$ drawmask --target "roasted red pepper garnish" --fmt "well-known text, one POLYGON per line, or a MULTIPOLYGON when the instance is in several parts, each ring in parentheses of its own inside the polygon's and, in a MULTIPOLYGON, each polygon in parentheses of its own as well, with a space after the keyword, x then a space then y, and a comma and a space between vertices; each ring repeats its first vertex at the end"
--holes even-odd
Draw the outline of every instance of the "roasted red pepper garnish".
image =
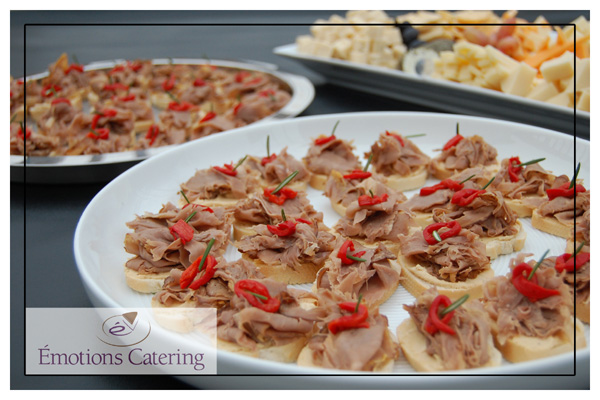
POLYGON ((201 123, 206 122, 213 119, 218 115, 210 110, 199 122, 201 123))
POLYGON ((352 312, 350 315, 345 315, 333 320, 328 323, 328 329, 333 335, 345 330, 361 328, 369 328, 369 323, 365 321, 368 317, 368 308, 363 304, 358 304, 354 302, 345 302, 337 304, 342 310, 352 312))
POLYGON ((194 80, 193 85, 195 87, 202 87, 207 85, 206 81, 200 78, 198 78, 194 80))
POLYGON ((27 128, 25 129, 26 133, 24 136, 23 132, 23 128, 20 127, 17 133, 18 137, 23 140, 30 138, 32 132, 30 128, 27 128))
POLYGON ((519 157, 511 157, 509 160, 508 165, 508 169, 507 169, 509 176, 511 182, 518 182, 519 178, 518 174, 522 171, 522 166, 517 166, 521 164, 521 162, 519 157))
POLYGON ((524 262, 514 267, 511 280, 515 288, 532 302, 534 302, 555 295, 560 295, 560 291, 553 289, 548 289, 539 285, 535 273, 529 281, 527 278, 533 269, 528 263, 524 262))
POLYGON ((464 138, 462 135, 458 134, 454 136, 444 145, 443 149, 444 151, 448 150, 453 147, 457 145, 460 141, 464 139, 464 138))
POLYGON ((175 85, 176 79, 174 75, 172 75, 162 83, 162 86, 163 90, 167 91, 171 91, 174 87, 175 85))
POLYGON ((47 98, 51 97, 57 93, 63 89, 59 86, 55 84, 49 84, 45 86, 42 89, 41 93, 42 97, 47 98))
POLYGON ((152 124, 149 128, 145 136, 145 138, 149 140, 149 145, 152 146, 157 138, 159 134, 159 126, 155 124, 152 124))
POLYGON ((223 168, 219 166, 214 166, 213 169, 224 174, 231 176, 237 176, 237 170, 234 169, 233 163, 228 163, 230 164, 224 164, 223 168))
POLYGON ((584 186, 580 184, 575 185, 569 189, 570 183, 571 182, 567 182, 557 188, 551 188, 546 190, 549 200, 552 200, 557 197, 561 197, 572 198, 575 196, 575 192, 579 193, 586 192, 586 190, 584 186))
POLYGON ((123 102, 128 102, 133 101, 136 99, 136 95, 134 94, 130 94, 121 97, 117 97, 117 100, 123 102))
POLYGON ((266 312, 273 313, 278 311, 280 306, 280 300, 270 295, 266 286, 259 282, 247 279, 237 281, 234 286, 234 291, 238 297, 243 297, 253 306, 266 312))
POLYGON ((312 222, 308 220, 301 218, 298 218, 294 219, 298 222, 303 223, 310 225, 312 225, 312 222))
POLYGON ((211 208, 210 207, 195 203, 187 203, 181 208, 184 209, 189 206, 190 206, 194 209, 200 207, 202 208, 201 211, 205 211, 210 213, 214 213, 214 210, 211 208))
POLYGON ((104 109, 106 110, 99 111, 95 114, 92 120, 91 129, 96 129, 98 123, 101 118, 104 117, 109 118, 114 117, 117 115, 117 111, 114 109, 104 109))
POLYGON ((205 255, 199 257, 181 274, 180 281, 180 287, 183 289, 188 288, 196 291, 199 287, 203 286, 214 277, 215 271, 215 267, 217 264, 215 257, 211 255, 207 255, 203 268, 204 272, 200 278, 194 281, 194 279, 200 271, 199 266, 205 255))
POLYGON ((262 82, 264 80, 260 77, 258 77, 244 83, 244 86, 249 86, 256 85, 262 82))
POLYGON ((92 130, 86 136, 95 140, 108 140, 109 138, 109 129, 107 128, 97 128, 99 129, 92 128, 92 130))
POLYGON ((175 102, 171 102, 167 105, 169 110, 181 112, 188 111, 195 107, 194 105, 186 102, 177 102, 173 101, 175 102))
POLYGON ((330 142, 336 139, 335 135, 330 135, 332 136, 324 137, 320 137, 316 139, 315 138, 314 144, 317 145, 322 145, 330 142))
POLYGON ((277 158, 277 155, 274 153, 267 157, 263 157, 261 160, 261 165, 264 166, 269 163, 273 161, 277 158))
POLYGON ((233 110, 233 114, 236 115, 237 115, 237 112, 238 114, 240 107, 241 109, 242 104, 240 101, 234 108, 233 110))
POLYGON ((438 190, 449 189, 456 191, 463 189, 464 185, 451 179, 446 179, 435 185, 421 188, 419 195, 422 196, 427 196, 432 194, 438 191, 438 190))
POLYGON ((283 205, 287 199, 293 199, 297 196, 297 192, 292 189, 285 187, 283 187, 275 194, 270 193, 275 190, 266 188, 265 187, 263 194, 266 199, 271 202, 279 205, 283 205))
POLYGON ((289 236, 294 234, 296 230, 296 223, 291 221, 284 221, 275 226, 273 225, 267 225, 267 228, 271 233, 280 237, 284 237, 289 236))
POLYGON ((84 68, 82 65, 76 64, 72 64, 68 66, 69 67, 65 70, 65 74, 68 74, 73 71, 76 71, 81 73, 84 72, 84 68))
POLYGON ((125 66, 121 64, 116 66, 108 73, 111 74, 111 75, 118 72, 123 72, 125 70, 125 66))
POLYGON ((452 221, 444 223, 442 222, 429 225, 423 230, 423 236, 426 242, 430 245, 434 245, 439 242, 432 233, 435 231, 437 231, 440 238, 442 240, 458 235, 462 229, 460 225, 457 221, 452 221), (439 231, 444 228, 448 229, 440 233, 439 231))
POLYGON ((181 242, 184 246, 188 242, 192 240, 194 235, 194 228, 190 225, 184 220, 180 219, 172 226, 169 229, 174 238, 174 240, 181 239, 181 242))
POLYGON ((130 90, 129 89, 129 86, 117 82, 117 83, 106 84, 103 86, 103 90, 106 91, 110 91, 115 92, 119 90, 126 91, 130 90))
POLYGON ((440 320, 440 306, 447 308, 453 303, 446 295, 438 295, 432 302, 429 311, 428 317, 425 322, 424 328, 428 333, 432 335, 440 331, 453 335, 457 333, 448 325, 455 311, 448 312, 440 320))
POLYGON ((347 180, 356 179, 364 179, 368 178, 372 176, 372 172, 367 172, 360 170, 353 170, 352 172, 348 174, 343 176, 344 179, 349 179, 347 180))
POLYGON ((276 94, 275 90, 271 89, 265 89, 267 90, 263 90, 259 92, 258 91, 258 96, 263 97, 272 97, 276 94))
POLYGON ((240 83, 244 81, 246 77, 250 76, 250 73, 246 71, 239 71, 235 76, 235 78, 234 78, 237 83, 240 83))
POLYGON ((386 130, 386 132, 385 132, 387 136, 390 136, 394 138, 400 143, 401 147, 404 147, 405 145, 403 138, 399 135, 394 133, 392 133, 386 130))
POLYGON ((142 64, 138 62, 127 61, 126 65, 127 65, 128 68, 135 72, 139 71, 142 67, 142 64))
POLYGON ((584 265, 590 261, 590 253, 580 252, 573 257, 573 255, 566 253, 561 255, 556 258, 555 268, 558 272, 562 272, 564 269, 568 272, 573 272, 580 269, 584 265))
POLYGON ((57 104, 64 103, 70 105, 71 105, 71 103, 69 99, 63 98, 57 98, 53 100, 52 99, 51 105, 55 105, 57 104))
MULTIPOLYGON (((349 256, 348 251, 354 251, 355 249, 354 243, 350 240, 346 240, 342 245, 339 250, 337 256, 343 264, 348 265, 353 264, 356 260, 347 257, 349 256)), ((350 256, 352 257, 359 258, 367 252, 361 251, 350 256)))
POLYGON ((485 190, 474 189, 468 188, 464 188, 454 193, 452 198, 451 203, 461 206, 466 206, 472 203, 474 199, 478 197, 480 194, 485 193, 485 190))
POLYGON ((358 197, 358 202, 359 206, 364 207, 380 204, 386 201, 389 197, 390 196, 386 193, 382 194, 384 195, 378 196, 370 196, 366 194, 362 195, 358 197))

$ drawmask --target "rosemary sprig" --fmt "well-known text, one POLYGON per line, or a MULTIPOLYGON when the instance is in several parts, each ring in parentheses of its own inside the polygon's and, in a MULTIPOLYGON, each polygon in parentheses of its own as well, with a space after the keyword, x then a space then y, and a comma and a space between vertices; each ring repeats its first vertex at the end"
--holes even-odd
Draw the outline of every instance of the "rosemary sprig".
POLYGON ((350 255, 346 255, 347 258, 355 261, 362 262, 366 262, 366 259, 360 258, 350 255))
POLYGON ((202 271, 203 268, 206 261, 206 259, 215 241, 215 238, 212 238, 209 242, 205 251, 202 259, 200 264, 198 268, 199 272, 202 271))
POLYGON ((362 300, 363 294, 361 293, 358 298, 354 312, 355 313, 357 313, 361 302, 362 300))
POLYGON ((514 166, 517 168, 529 165, 538 163, 545 160, 547 158, 538 158, 540 159, 536 159, 516 165, 514 166))
POLYGON ((373 157, 373 153, 371 153, 363 170, 363 172, 367 172, 370 165, 372 161, 373 157))
POLYGON ((75 63, 76 64, 80 64, 76 55, 74 54, 72 54, 72 58, 75 63))
POLYGON ((169 91, 166 91, 167 95, 175 102, 179 104, 180 102, 180 100, 176 97, 169 91))
POLYGON ((495 177, 492 177, 482 188, 481 190, 484 190, 494 181, 495 177))
POLYGON ((338 120, 335 124, 332 131, 331 135, 334 135, 335 132, 339 123, 340 123, 340 120, 338 120))
POLYGON ((468 181, 474 177, 475 177, 475 174, 474 174, 470 176, 459 183, 460 184, 462 184, 468 181))
POLYGON ((266 143, 267 153, 267 157, 270 157, 270 137, 268 134, 266 143))
POLYGON ((369 192, 372 198, 374 198, 374 194, 372 190, 370 189, 369 188, 369 192))
POLYGON ((265 301, 269 299, 267 297, 256 293, 251 291, 246 290, 246 292, 260 299, 265 301))
POLYGON ((187 223, 193 218, 196 213, 196 211, 195 211, 191 213, 184 221, 187 223))
POLYGON ((248 156, 246 155, 241 159, 240 160, 233 169, 234 172, 245 160, 246 160, 248 156))
POLYGON ((581 165, 581 163, 578 163, 575 174, 572 179, 570 184, 569 189, 573 188, 576 182, 577 177, 579 173, 581 165))
POLYGON ((274 189, 271 193, 271 194, 275 194, 288 184, 288 183, 300 172, 296 170, 285 179, 281 183, 281 184, 274 189))
POLYGON ((426 136, 426 134, 424 133, 419 133, 421 134, 416 134, 404 136, 406 138, 412 138, 426 136))
POLYGON ((443 316, 455 310, 469 299, 469 294, 466 294, 460 298, 444 309, 441 313, 442 317, 443 316))
POLYGON ((183 191, 182 189, 180 192, 184 199, 186 200, 187 204, 190 204, 190 201, 189 200, 183 191))
POLYGON ((456 128, 456 135, 459 135, 460 134, 459 129, 459 124, 457 121, 456 128))
POLYGON ((536 271, 542 263, 549 251, 549 249, 545 251, 545 252, 542 256, 538 261, 532 270, 527 279, 527 280, 531 280, 534 275, 536 271))
POLYGON ((281 212, 282 218, 284 222, 288 220, 287 219, 284 209, 282 207, 281 212))
POLYGON ((585 245, 585 242, 582 242, 578 247, 574 253, 567 259, 567 261, 576 256, 581 250, 585 245))

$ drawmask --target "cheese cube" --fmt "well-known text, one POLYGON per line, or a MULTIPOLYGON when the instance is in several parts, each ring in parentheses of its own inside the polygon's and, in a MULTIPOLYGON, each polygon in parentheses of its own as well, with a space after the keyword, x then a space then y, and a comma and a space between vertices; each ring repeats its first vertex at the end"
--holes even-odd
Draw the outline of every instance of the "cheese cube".
POLYGON ((576 67, 576 73, 575 78, 576 90, 579 91, 585 88, 590 88, 590 58, 586 58, 578 61, 576 67))
POLYGON ((496 89, 500 89, 500 82, 505 79, 508 74, 505 69, 499 68, 488 68, 484 74, 483 78, 487 83, 489 87, 496 89))
POLYGON ((526 96, 531 90, 533 81, 538 71, 525 63, 519 63, 518 68, 510 73, 500 84, 501 89, 503 92, 520 96, 526 96))
POLYGON ((562 93, 557 94, 559 95, 554 96, 547 100, 545 101, 548 103, 568 107, 570 103, 571 105, 572 99, 569 93, 564 92, 562 93))
POLYGON ((534 100, 545 101, 559 94, 558 90, 556 88, 552 83, 548 82, 544 82, 534 87, 527 97, 534 100))
POLYGON ((368 61, 368 52, 362 52, 354 50, 353 49, 350 53, 349 60, 354 62, 366 64, 368 61))
POLYGON ((497 64, 501 64, 509 69, 515 69, 519 66, 519 62, 513 59, 494 47, 490 45, 486 45, 484 49, 487 53, 488 57, 497 64))
POLYGON ((406 52, 406 46, 403 44, 396 44, 398 45, 393 45, 391 50, 394 57, 394 58, 401 59, 404 55, 406 52))
POLYGON ((364 53, 368 53, 370 51, 370 47, 371 41, 369 37, 360 35, 362 36, 358 36, 354 37, 352 46, 352 50, 358 52, 364 53))
POLYGON ((352 46, 352 41, 347 38, 341 38, 336 41, 333 46, 333 51, 332 53, 333 57, 344 59, 348 59, 352 46))
POLYGON ((584 16, 579 17, 573 21, 572 21, 576 26, 577 31, 584 35, 589 35, 590 33, 590 24, 584 16))
POLYGON ((576 108, 579 110, 586 111, 590 112, 590 93, 589 89, 584 89, 581 94, 577 102, 576 108))
POLYGON ((559 57, 542 63, 540 67, 540 71, 545 80, 549 81, 553 81, 560 80, 571 77, 573 75, 573 71, 574 56, 572 52, 567 51, 559 57))
POLYGON ((394 28, 388 28, 388 29, 383 30, 381 40, 389 45, 398 45, 402 44, 402 40, 400 31, 398 29, 394 28))

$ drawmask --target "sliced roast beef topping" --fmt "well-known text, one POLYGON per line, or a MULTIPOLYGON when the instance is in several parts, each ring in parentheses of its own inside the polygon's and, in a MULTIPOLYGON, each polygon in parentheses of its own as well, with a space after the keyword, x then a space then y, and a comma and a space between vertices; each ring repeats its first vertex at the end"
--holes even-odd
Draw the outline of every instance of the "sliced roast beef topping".
POLYGON ((329 197, 332 203, 336 203, 346 207, 351 203, 357 201, 359 196, 366 194, 370 194, 369 190, 378 195, 385 193, 395 198, 397 202, 402 202, 406 201, 406 196, 401 192, 396 191, 386 186, 387 179, 382 175, 373 173, 371 177, 364 179, 344 179, 342 173, 333 170, 326 183, 324 194, 329 197))
POLYGON ((438 332, 432 335, 424 328, 432 302, 438 294, 433 286, 419 297, 414 305, 404 307, 421 333, 426 339, 428 356, 440 358, 445 370, 452 370, 483 367, 490 360, 489 343, 491 332, 489 317, 479 301, 470 301, 455 310, 453 315, 448 324, 456 333, 455 335, 438 332))
POLYGON ((516 213, 509 208, 505 202, 500 192, 488 190, 477 197, 468 206, 459 206, 455 204, 451 204, 445 209, 437 208, 433 210, 433 220, 436 222, 448 222, 452 220, 457 220, 462 227, 471 231, 482 237, 494 237, 517 234, 518 230, 516 213))
POLYGON ((337 254, 345 239, 339 237, 327 263, 317 274, 316 283, 316 289, 322 288, 329 290, 349 300, 357 300, 361 293, 366 304, 374 304, 380 301, 387 292, 398 285, 400 273, 391 267, 390 260, 395 260, 396 256, 389 251, 381 242, 376 249, 365 247, 354 241, 355 253, 365 251, 360 257, 364 262, 357 261, 349 265, 343 264, 337 254))
POLYGON ((581 217, 577 219, 575 231, 575 241, 580 243, 585 241, 586 245, 583 250, 589 252, 590 238, 590 222, 591 224, 590 215, 590 209, 586 210, 581 217))
POLYGON ((287 147, 284 147, 279 154, 277 154, 275 159, 269 162, 265 165, 261 165, 262 158, 258 157, 250 156, 246 162, 251 169, 259 171, 262 178, 268 186, 276 186, 285 180, 289 175, 295 171, 299 171, 295 177, 293 182, 306 181, 310 178, 310 174, 302 162, 298 160, 287 152, 287 147))
POLYGON ((301 218, 310 220, 323 221, 323 212, 317 212, 311 204, 305 192, 299 192, 295 198, 286 200, 282 206, 271 202, 265 198, 263 194, 256 194, 240 201, 235 205, 234 214, 237 221, 248 222, 256 224, 272 224, 282 222, 281 210, 283 209, 287 217, 293 219, 301 218))
MULTIPOLYGON (((540 286, 549 289, 559 290, 561 294, 545 298, 532 303, 514 287, 511 281, 512 269, 523 261, 526 255, 520 253, 516 259, 512 259, 509 264, 511 271, 507 276, 498 276, 484 283, 484 296, 482 300, 486 310, 493 322, 493 329, 497 334, 497 341, 503 345, 509 338, 519 335, 543 338, 562 333, 572 338, 573 333, 572 329, 566 329, 566 322, 571 318, 572 298, 568 286, 564 283, 562 278, 553 267, 540 267, 535 273, 540 286)), ((533 260, 528 263, 533 266, 537 261, 533 260)))
MULTIPOLYGON (((575 293, 577 303, 582 303, 586 301, 590 298, 590 280, 591 274, 590 263, 589 261, 573 272, 566 271, 562 274, 564 282, 568 285, 572 297, 574 291, 575 293)), ((541 267, 550 268, 554 268, 556 263, 556 257, 549 257, 543 261, 541 267)), ((585 249, 585 245, 581 251, 585 251, 589 252, 589 249, 585 249)))
POLYGON ((509 159, 504 159, 501 163, 500 171, 496 175, 494 182, 492 183, 492 187, 502 193, 505 198, 514 199, 520 199, 525 195, 532 195, 545 196, 546 189, 550 188, 555 178, 551 173, 540 166, 539 163, 529 165, 523 168, 521 172, 517 173, 519 180, 516 182, 512 182, 508 173, 509 167, 509 159))
POLYGON ((544 201, 538 208, 540 215, 547 217, 554 217, 564 224, 573 224, 575 218, 575 224, 584 213, 590 209, 590 191, 585 192, 579 193, 573 198, 561 197, 557 197, 551 200, 544 201))
POLYGON ((283 265, 296 269, 305 264, 312 264, 319 267, 323 264, 333 249, 335 242, 335 236, 328 232, 320 230, 317 223, 311 225, 303 223, 297 223, 295 233, 288 236, 280 237, 270 232, 266 225, 259 225, 254 228, 257 234, 244 238, 235 245, 240 252, 246 254, 253 259, 258 259, 268 265, 283 265))
POLYGON ((463 281, 474 278, 480 273, 490 269, 490 261, 486 254, 486 245, 480 241, 478 236, 466 229, 462 229, 458 235, 443 240, 433 245, 428 244, 420 231, 414 233, 401 242, 400 253, 418 265, 424 266, 433 277, 451 282, 463 281))
POLYGON ((421 151, 411 140, 401 137, 402 143, 395 136, 384 133, 380 135, 379 140, 371 146, 371 153, 373 156, 372 163, 375 171, 386 176, 395 175, 406 176, 429 164, 430 158, 421 151))
POLYGON ((193 140, 216 133, 221 132, 235 128, 235 126, 233 122, 221 115, 218 115, 213 118, 209 120, 204 122, 200 122, 193 127, 191 131, 190 139, 193 140))
POLYGON ((352 329, 333 334, 326 328, 329 322, 342 316, 338 303, 343 302, 344 298, 336 295, 330 291, 322 289, 318 291, 319 307, 326 310, 326 317, 317 322, 318 331, 311 338, 308 345, 312 351, 313 361, 315 365, 326 368, 362 371, 372 371, 386 363, 399 357, 398 347, 389 331, 387 318, 379 313, 377 309, 369 309, 369 316, 366 321, 369 324, 369 328, 352 329))
POLYGON ((333 169, 341 172, 345 172, 361 168, 360 163, 357 156, 353 154, 353 148, 351 142, 336 138, 322 145, 317 145, 313 143, 309 148, 307 156, 303 159, 309 171, 316 174, 329 175, 333 169))
POLYGON ((50 137, 38 134, 37 132, 32 132, 30 136, 24 140, 18 134, 21 128, 20 128, 19 124, 13 123, 10 128, 10 154, 15 155, 20 155, 25 154, 25 149, 28 156, 47 156, 59 153, 57 150, 60 141, 58 137, 50 137))
POLYGON ((60 103, 51 106, 47 113, 42 116, 38 122, 39 127, 46 135, 55 136, 60 136, 60 134, 68 128, 78 112, 72 105, 65 103, 60 103))
POLYGON ((234 176, 224 174, 212 168, 197 171, 189 180, 181 185, 181 188, 191 202, 197 199, 213 199, 219 197, 224 197, 238 199, 246 198, 249 194, 258 189, 258 181, 256 176, 242 166, 236 169, 238 175, 234 176))
MULTIPOLYGON (((470 167, 491 165, 496 162, 497 152, 495 148, 485 142, 482 137, 475 135, 463 139, 456 145, 447 150, 443 150, 441 154, 433 160, 442 162, 446 169, 460 171, 470 167)), ((433 162, 430 166, 430 172, 434 172, 433 162)))
POLYGON ((134 231, 126 234, 125 241, 125 248, 128 253, 133 254, 140 259, 127 264, 128 268, 134 269, 141 273, 150 273, 159 272, 155 268, 162 268, 162 272, 167 267, 185 268, 198 258, 202 256, 210 239, 214 238, 215 242, 211 250, 213 254, 222 254, 228 245, 232 219, 231 215, 221 207, 214 207, 212 212, 204 211, 199 207, 189 206, 180 210, 171 203, 167 203, 157 214, 147 213, 126 224, 134 231), (184 244, 180 238, 176 239, 169 229, 180 220, 184 220, 194 213, 188 223, 194 230, 193 239, 184 244))

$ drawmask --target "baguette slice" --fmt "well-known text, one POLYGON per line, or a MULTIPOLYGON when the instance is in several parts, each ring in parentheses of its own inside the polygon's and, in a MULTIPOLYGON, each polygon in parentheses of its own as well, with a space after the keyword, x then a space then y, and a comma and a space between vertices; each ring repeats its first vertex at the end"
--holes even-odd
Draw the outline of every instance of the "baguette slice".
POLYGON ((550 234, 568 239, 572 236, 574 223, 566 224, 561 222, 557 219, 553 217, 545 217, 541 215, 537 209, 533 211, 531 219, 532 226, 537 229, 550 234))
POLYGON ((198 325, 203 321, 206 316, 208 311, 203 311, 209 309, 202 309, 197 307, 196 303, 192 300, 187 300, 186 302, 172 306, 165 306, 153 298, 151 301, 151 305, 153 309, 153 315, 158 323, 163 327, 172 331, 184 334, 194 331, 198 325))
POLYGON ((455 300, 467 294, 472 298, 480 298, 483 294, 483 284, 489 279, 494 278, 494 271, 490 268, 478 274, 475 278, 462 282, 449 282, 438 278, 430 274, 425 267, 415 263, 406 257, 399 255, 398 261, 401 266, 401 283, 407 291, 417 298, 420 295, 432 286, 436 287, 439 294, 448 296, 450 299, 455 300))
POLYGON ((425 164, 412 173, 406 176, 394 175, 386 176, 387 181, 386 185, 395 190, 400 191, 407 191, 419 188, 425 185, 426 180, 429 175, 425 164))
POLYGON ((132 269, 125 267, 125 277, 127 285, 134 290, 141 293, 155 293, 161 290, 165 279, 169 276, 169 272, 165 272, 152 274, 142 274, 132 269))
POLYGON ((311 174, 309 184, 314 189, 323 191, 325 188, 328 177, 327 175, 312 173, 311 174))
POLYGON ((253 259, 246 254, 242 254, 242 258, 254 264, 264 276, 273 280, 291 285, 295 284, 310 283, 314 282, 317 272, 321 268, 313 263, 304 263, 300 268, 296 269, 283 265, 269 265, 258 259, 253 259))
POLYGON ((494 259, 503 254, 510 254, 521 250, 524 246, 527 234, 520 221, 517 220, 518 231, 515 235, 499 236, 501 237, 480 238, 480 240, 486 244, 486 253, 489 258, 494 259))
MULTIPOLYGON (((400 346, 406 358, 413 367, 415 369, 420 372, 436 372, 445 371, 441 358, 437 355, 429 355, 427 352, 427 342, 425 336, 419 331, 412 318, 407 318, 397 327, 397 335, 400 346)), ((481 367, 487 367, 500 366, 502 359, 502 355, 494 346, 491 334, 489 337, 488 350, 490 354, 490 361, 481 367)))
POLYGON ((535 206, 526 203, 524 200, 537 198, 544 199, 542 196, 534 195, 527 195, 520 199, 510 199, 505 197, 504 200, 508 207, 516 213, 519 218, 526 218, 531 217, 535 206))
MULTIPOLYGON (((434 177, 440 180, 443 180, 451 177, 456 174, 462 172, 458 170, 451 170, 446 168, 441 160, 436 158, 431 161, 430 165, 429 170, 434 177)), ((482 168, 488 173, 492 175, 496 175, 500 169, 500 164, 497 160, 496 162, 482 168)))
POLYGON ((507 360, 514 363, 543 358, 567 352, 572 352, 574 347, 578 349, 587 347, 583 324, 578 320, 571 319, 564 331, 562 331, 555 335, 544 338, 529 337, 521 335, 514 336, 510 338, 502 345, 495 340, 496 346, 507 360), (575 323, 576 338, 572 338, 573 327, 575 323), (564 333, 569 331, 569 334, 564 333))

